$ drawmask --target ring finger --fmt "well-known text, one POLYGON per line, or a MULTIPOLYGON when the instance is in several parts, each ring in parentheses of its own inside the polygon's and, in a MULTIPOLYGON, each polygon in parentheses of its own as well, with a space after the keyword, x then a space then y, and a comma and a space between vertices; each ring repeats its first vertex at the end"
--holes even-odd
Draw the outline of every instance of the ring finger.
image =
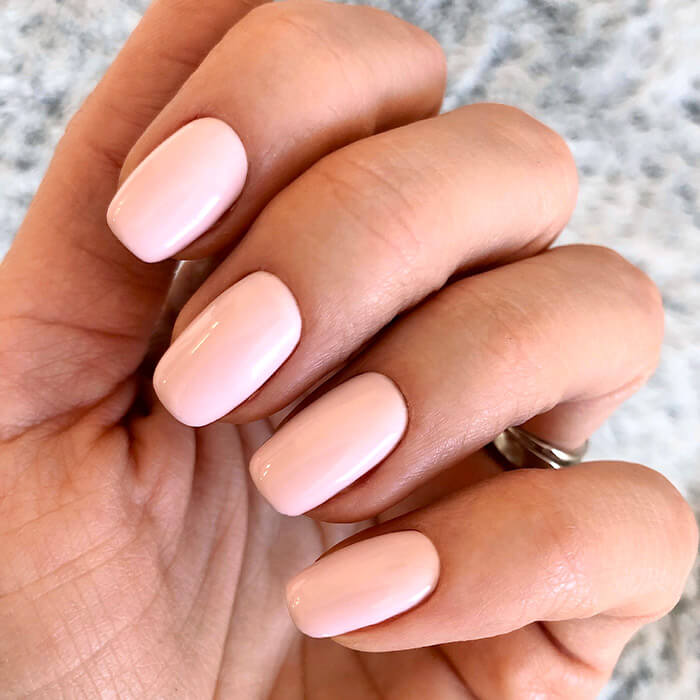
MULTIPOLYGON (((610 672, 623 645, 638 628, 666 613, 677 602, 697 551, 697 529, 692 512, 675 489, 661 475, 638 465, 596 462, 557 471, 530 469, 507 473, 349 538, 291 581, 286 589, 292 617, 303 632, 316 637, 332 637, 350 648, 368 651, 390 651, 473 640, 441 647, 449 665, 477 698, 593 697, 610 672)), ((382 663, 368 658, 371 670, 382 663)))
POLYGON ((315 508, 314 517, 332 521, 357 521, 372 517, 401 500, 426 481, 475 452, 508 426, 523 424, 557 445, 580 445, 616 406, 645 381, 657 363, 662 331, 662 312, 658 292, 646 276, 610 250, 589 245, 559 248, 455 282, 395 324, 317 394, 258 451, 251 462, 251 472, 261 493, 280 511, 294 516, 315 508))

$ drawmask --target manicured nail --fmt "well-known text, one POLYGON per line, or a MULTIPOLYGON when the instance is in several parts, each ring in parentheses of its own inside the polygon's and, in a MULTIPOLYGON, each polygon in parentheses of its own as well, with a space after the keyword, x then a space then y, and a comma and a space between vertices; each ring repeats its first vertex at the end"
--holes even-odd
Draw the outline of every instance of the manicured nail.
POLYGON ((161 403, 182 423, 195 427, 210 423, 224 416, 254 393, 281 366, 297 345, 301 331, 301 318, 294 296, 282 281, 270 273, 260 271, 248 275, 211 302, 176 339, 160 360, 154 374, 154 386, 161 403))
POLYGON ((235 131, 223 121, 213 118, 203 118, 194 121, 181 128, 155 149, 129 176, 120 188, 109 207, 107 215, 108 223, 113 232, 130 251, 146 262, 157 262, 170 257, 185 247, 212 226, 238 197, 244 185, 247 173, 247 160, 244 146, 235 131))
POLYGON ((332 637, 381 622, 413 608, 433 591, 438 581, 440 566, 438 553, 430 540, 419 531, 401 531, 387 534, 361 541, 327 555, 288 582, 286 593, 289 610, 295 625, 305 634, 312 637, 332 637))
POLYGON ((407 411, 403 396, 394 383, 384 375, 372 372, 356 376, 328 392, 281 427, 254 455, 250 463, 250 471, 254 482, 262 494, 279 512, 289 515, 299 515, 323 503, 374 467, 390 453, 402 437, 407 423, 407 411))

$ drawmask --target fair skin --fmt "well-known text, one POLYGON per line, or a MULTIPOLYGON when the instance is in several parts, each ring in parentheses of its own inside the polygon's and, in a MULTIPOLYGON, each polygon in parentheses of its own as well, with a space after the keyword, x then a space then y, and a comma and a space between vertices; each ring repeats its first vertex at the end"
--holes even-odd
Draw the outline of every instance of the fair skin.
POLYGON ((576 447, 653 372, 661 343, 662 312, 657 291, 643 274, 607 249, 577 245, 543 253, 566 224, 576 202, 576 169, 564 141, 518 109, 476 104, 436 118, 444 88, 444 57, 431 38, 385 13, 312 1, 261 6, 249 0, 157 0, 97 89, 72 121, 12 248, 0 269, 0 685, 11 697, 362 698, 592 698, 605 682, 626 642, 641 626, 664 615, 678 600, 698 547, 693 513, 666 479, 644 466, 612 462, 584 464, 561 471, 504 471, 482 447, 507 426, 525 423, 532 432, 564 447, 576 447), (391 377, 409 403, 409 425, 397 449, 368 475, 303 518, 276 515, 251 486, 246 469, 250 454, 269 434, 278 412, 342 366, 340 373, 314 391, 319 392, 368 369, 391 377), (172 331, 176 337, 209 301, 256 268, 272 271, 293 290, 303 317, 303 336, 291 357, 257 393, 223 420, 196 431, 177 422, 154 398, 149 375, 172 331), (250 163, 247 184, 234 208, 179 256, 199 260, 170 289, 175 262, 143 264, 114 239, 104 214, 119 182, 157 145, 185 123, 207 114, 236 126, 250 163), (334 639, 312 640, 297 633, 284 607, 284 582, 344 537, 363 538, 398 530, 419 530, 431 539, 441 558, 440 580, 433 594, 407 613, 334 639))

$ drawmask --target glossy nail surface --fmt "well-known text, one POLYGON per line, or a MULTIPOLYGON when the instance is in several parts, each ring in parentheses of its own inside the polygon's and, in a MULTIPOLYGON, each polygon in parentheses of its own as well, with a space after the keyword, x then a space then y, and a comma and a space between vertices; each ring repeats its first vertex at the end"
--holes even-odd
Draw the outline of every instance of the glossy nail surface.
POLYGON ((323 503, 373 468, 391 452, 403 435, 407 421, 407 410, 402 394, 391 380, 379 373, 370 372, 356 376, 331 390, 291 419, 256 452, 251 460, 250 471, 254 482, 263 495, 278 511, 288 515, 299 515, 323 503))
POLYGON ((297 627, 304 633, 312 637, 332 637, 381 622, 408 610, 418 604, 433 591, 438 581, 440 568, 439 557, 433 543, 419 531, 401 531, 363 540, 327 555, 296 576, 287 585, 287 601, 290 613, 297 627))
POLYGON ((301 331, 301 318, 294 296, 281 280, 268 272, 259 271, 245 277, 215 299, 178 337, 160 360, 154 375, 154 387, 162 403, 181 422, 191 426, 202 426, 221 418, 249 397, 281 366, 297 345, 301 331))
POLYGON ((247 158, 242 142, 234 130, 223 121, 212 118, 203 118, 194 121, 181 128, 159 146, 141 162, 121 186, 109 207, 107 215, 108 223, 113 232, 129 250, 146 262, 157 262, 172 256, 206 231, 236 200, 243 188, 247 173, 247 158))

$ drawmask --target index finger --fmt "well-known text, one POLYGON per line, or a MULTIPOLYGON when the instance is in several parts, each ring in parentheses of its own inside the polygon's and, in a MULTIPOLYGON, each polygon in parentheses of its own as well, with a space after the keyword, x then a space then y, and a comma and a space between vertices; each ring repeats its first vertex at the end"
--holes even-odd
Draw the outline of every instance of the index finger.
POLYGON ((133 253, 151 263, 176 255, 184 259, 208 256, 237 240, 271 198, 322 156, 362 137, 436 113, 442 101, 445 78, 444 56, 440 47, 430 35, 392 15, 367 7, 308 1, 275 3, 259 8, 235 26, 152 123, 130 152, 121 175, 122 186, 107 214, 113 231, 133 253), (219 128, 214 128, 201 117, 216 118, 219 128), (239 165, 247 157, 247 172, 239 165))

